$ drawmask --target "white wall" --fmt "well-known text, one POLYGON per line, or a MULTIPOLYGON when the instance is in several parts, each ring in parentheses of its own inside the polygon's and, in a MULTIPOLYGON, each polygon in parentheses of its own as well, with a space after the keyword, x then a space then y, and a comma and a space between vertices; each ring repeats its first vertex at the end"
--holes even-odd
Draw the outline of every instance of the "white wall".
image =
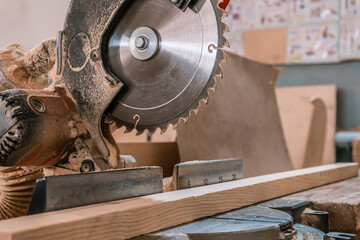
POLYGON ((30 49, 46 39, 55 38, 59 30, 62 30, 67 10, 71 0, 0 0, 0 48, 16 43, 23 45, 26 50, 30 49))

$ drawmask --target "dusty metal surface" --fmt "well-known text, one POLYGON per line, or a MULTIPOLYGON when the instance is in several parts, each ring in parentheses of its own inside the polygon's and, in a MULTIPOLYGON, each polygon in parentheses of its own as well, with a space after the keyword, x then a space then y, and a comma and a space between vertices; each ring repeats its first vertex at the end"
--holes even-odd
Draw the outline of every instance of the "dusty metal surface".
POLYGON ((69 8, 61 38, 59 38, 62 42, 57 45, 61 47, 61 57, 58 56, 62 63, 57 62, 57 67, 60 63, 62 67, 59 75, 52 74, 55 80, 54 85, 59 85, 64 84, 68 88, 69 92, 74 100, 84 122, 100 153, 109 163, 113 168, 117 167, 117 162, 119 154, 119 150, 112 142, 111 136, 105 139, 101 124, 104 112, 123 85, 120 81, 107 71, 107 67, 103 60, 104 59, 103 46, 102 41, 112 23, 112 20, 117 11, 122 7, 124 0, 73 0, 69 8))
POLYGON ((75 107, 73 102, 67 97, 65 93, 59 89, 56 93, 48 91, 38 90, 9 90, 0 93, 0 117, 2 120, 0 123, 1 144, 0 145, 0 164, 3 166, 50 166, 59 163, 64 157, 75 140, 71 133, 72 129, 69 124, 74 114, 75 107))
POLYGON ((0 91, 17 88, 22 88, 43 89, 48 83, 49 79, 48 72, 51 68, 53 64, 53 55, 51 49, 53 42, 51 39, 41 44, 28 53, 23 50, 21 46, 15 44, 4 48, 0 49, 0 91), (40 73, 39 74, 38 70, 45 71, 40 73), (43 57, 43 61, 39 60, 43 57), (32 62, 29 60, 35 60, 32 62))
POLYGON ((157 167, 148 167, 150 168, 127 169, 122 170, 98 172, 48 177, 38 180, 33 195, 28 212, 29 215, 34 214, 65 209, 94 204, 119 200, 128 198, 160 193, 162 192, 162 181, 163 177, 161 168, 157 167))
POLYGON ((241 159, 224 159, 226 160, 202 161, 197 161, 182 163, 175 165, 174 169, 173 180, 173 190, 178 190, 196 187, 231 181, 238 180, 243 177, 243 167, 241 159))
POLYGON ((17 167, 1 167, 0 170, 0 220, 17 217, 25 216, 29 205, 35 181, 39 178, 43 177, 43 174, 41 168, 17 167))

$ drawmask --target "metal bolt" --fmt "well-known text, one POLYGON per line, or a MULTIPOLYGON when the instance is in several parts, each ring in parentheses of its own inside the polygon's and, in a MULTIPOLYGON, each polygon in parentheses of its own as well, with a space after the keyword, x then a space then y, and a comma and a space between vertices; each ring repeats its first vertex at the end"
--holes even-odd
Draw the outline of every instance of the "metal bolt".
POLYGON ((82 162, 81 165, 80 171, 83 173, 88 173, 94 171, 94 165, 92 161, 90 160, 86 160, 82 162))
POLYGON ((46 111, 46 107, 43 102, 36 98, 31 98, 30 101, 30 103, 33 108, 33 109, 39 113, 44 113, 46 111))
POLYGON ((132 54, 135 58, 139 60, 144 61, 149 59, 155 55, 159 48, 159 39, 155 31, 148 27, 140 27, 133 32, 130 39, 130 50, 132 54))
POLYGON ((143 50, 145 50, 147 48, 148 44, 148 38, 147 38, 144 36, 139 36, 135 41, 135 45, 138 49, 143 50))

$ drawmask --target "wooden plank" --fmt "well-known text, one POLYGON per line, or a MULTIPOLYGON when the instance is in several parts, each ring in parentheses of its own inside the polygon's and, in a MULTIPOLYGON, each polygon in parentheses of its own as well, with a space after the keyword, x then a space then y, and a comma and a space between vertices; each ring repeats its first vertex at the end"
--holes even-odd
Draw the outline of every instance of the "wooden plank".
POLYGON ((360 240, 360 184, 359 186, 360 177, 357 177, 344 181, 317 188, 307 191, 299 193, 287 197, 285 198, 304 199, 311 201, 311 209, 329 212, 330 231, 352 233, 358 236, 353 240, 360 240))
POLYGON ((355 162, 360 163, 360 139, 355 139, 353 142, 353 149, 352 154, 354 163, 355 162))
POLYGON ((258 30, 244 31, 242 36, 243 40, 244 56, 249 59, 268 64, 282 64, 286 63, 287 59, 287 48, 288 28, 275 28, 271 29, 266 29, 258 30))
MULTIPOLYGON (((325 153, 325 145, 328 128, 327 110, 326 106, 324 102, 321 98, 316 97, 311 100, 311 104, 313 105, 313 109, 312 114, 310 121, 310 127, 308 131, 308 137, 306 143, 305 155, 303 161, 303 168, 317 166, 322 165, 325 153)), ((333 153, 335 149, 333 141, 330 147, 333 153)), ((331 135, 334 136, 335 134, 335 127, 331 135)))
POLYGON ((164 173, 164 177, 168 177, 172 176, 173 172, 173 167, 180 162, 179 154, 177 144, 174 142, 165 142, 163 143, 120 143, 118 144, 120 151, 122 155, 131 155, 136 159, 138 167, 151 166, 159 166, 163 168, 164 173))
POLYGON ((254 62, 233 54, 227 53, 228 63, 223 64, 224 78, 218 81, 216 94, 211 92, 208 105, 201 107, 197 116, 192 116, 187 124, 180 124, 178 128, 178 143, 181 162, 197 160, 206 160, 236 158, 241 158, 244 163, 244 177, 250 177, 283 171, 288 171, 293 169, 287 150, 276 101, 274 88, 277 79, 278 71, 271 66, 254 62))
POLYGON ((280 113, 283 128, 287 145, 292 162, 296 169, 324 164, 330 164, 335 162, 335 150, 336 114, 336 85, 319 85, 317 86, 285 87, 276 89, 276 95, 280 113))
POLYGON ((228 211, 260 202, 330 183, 358 176, 358 165, 354 163, 342 163, 268 175, 208 186, 148 196, 79 208, 13 219, 0 222, 0 239, 7 240, 80 239, 124 239, 137 236, 171 227, 205 217, 228 211))

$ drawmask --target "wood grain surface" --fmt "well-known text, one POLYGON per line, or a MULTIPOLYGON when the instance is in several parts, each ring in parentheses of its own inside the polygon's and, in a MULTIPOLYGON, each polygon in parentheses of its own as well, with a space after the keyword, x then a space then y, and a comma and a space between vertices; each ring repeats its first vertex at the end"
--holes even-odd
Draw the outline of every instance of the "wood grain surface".
POLYGON ((271 199, 353 177, 358 176, 358 165, 354 163, 343 163, 273 174, 214 185, 166 193, 102 204, 31 216, 8 220, 0 222, 0 239, 5 240, 53 240, 84 239, 88 240, 125 239, 160 230, 205 217, 228 211, 271 199))
POLYGON ((284 87, 276 89, 276 95, 280 113, 283 128, 287 145, 292 162, 296 169, 315 166, 323 164, 330 164, 335 162, 335 147, 336 117, 336 85, 316 85, 314 86, 284 87))
POLYGON ((282 64, 286 63, 287 59, 287 46, 288 28, 274 28, 272 29, 264 29, 258 30, 244 31, 242 36, 243 40, 244 56, 247 58, 260 62, 270 64, 282 64))
POLYGON ((299 193, 287 197, 285 198, 306 199, 311 201, 311 206, 313 210, 325 211, 329 212, 330 231, 352 233, 358 236, 353 240, 360 240, 360 177, 357 177, 344 181, 317 188, 299 193))
POLYGON ((163 168, 164 177, 171 177, 173 173, 173 169, 176 164, 180 163, 178 148, 176 142, 162 142, 164 143, 156 142, 158 143, 151 142, 143 143, 120 143, 118 144, 120 151, 122 155, 129 155, 133 156, 136 160, 138 167, 153 166, 158 166, 163 168))

